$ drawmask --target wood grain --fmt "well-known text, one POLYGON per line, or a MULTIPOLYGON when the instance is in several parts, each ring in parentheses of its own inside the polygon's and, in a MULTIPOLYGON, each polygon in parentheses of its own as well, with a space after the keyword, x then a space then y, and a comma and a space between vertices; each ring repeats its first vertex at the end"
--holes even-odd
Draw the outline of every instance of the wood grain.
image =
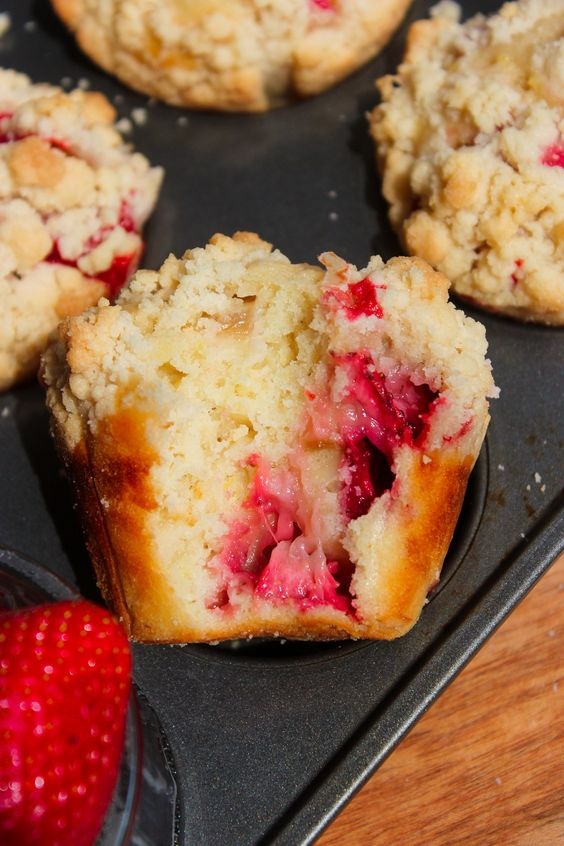
POLYGON ((564 842, 564 554, 448 689, 318 841, 318 846, 451 846, 462 843, 472 846, 555 846, 564 842))

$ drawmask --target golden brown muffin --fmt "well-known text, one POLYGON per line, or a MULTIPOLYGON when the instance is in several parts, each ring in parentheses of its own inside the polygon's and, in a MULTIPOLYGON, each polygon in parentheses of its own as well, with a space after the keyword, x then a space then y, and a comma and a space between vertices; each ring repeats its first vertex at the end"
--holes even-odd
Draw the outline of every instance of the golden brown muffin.
POLYGON ((503 5, 498 13, 489 18, 479 15, 461 24, 459 6, 450 2, 439 4, 430 20, 417 21, 409 31, 406 55, 396 74, 379 80, 383 101, 372 113, 371 125, 383 177, 383 194, 390 204, 390 219, 407 249, 447 275, 458 294, 480 306, 524 320, 564 325, 564 3, 560 0, 521 0, 503 5))
POLYGON ((261 111, 280 104, 292 96, 308 96, 328 88, 371 58, 384 46, 404 15, 411 0, 269 0, 153 0, 52 0, 56 11, 74 33, 80 46, 95 62, 133 88, 177 106, 235 111, 261 111))
POLYGON ((447 302, 448 281, 419 259, 397 258, 385 264, 377 257, 362 271, 329 252, 320 257, 325 268, 294 264, 252 233, 238 233, 232 238, 216 235, 205 248, 191 249, 180 259, 170 256, 158 272, 139 271, 113 307, 106 300, 83 315, 63 322, 42 363, 56 441, 75 487, 101 589, 135 639, 147 641, 205 641, 252 636, 304 638, 393 638, 406 632, 417 620, 429 589, 437 582, 463 499, 468 476, 478 454, 489 419, 487 396, 495 395, 483 328, 447 302))

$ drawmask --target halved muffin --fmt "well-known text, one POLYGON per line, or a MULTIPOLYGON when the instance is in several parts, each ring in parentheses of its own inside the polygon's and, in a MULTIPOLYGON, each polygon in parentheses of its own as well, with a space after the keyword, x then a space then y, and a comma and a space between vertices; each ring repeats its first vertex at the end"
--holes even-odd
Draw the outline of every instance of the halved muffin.
POLYGON ((42 369, 55 436, 81 506, 90 551, 104 595, 120 615, 132 638, 144 641, 204 641, 251 636, 306 638, 393 638, 406 632, 416 622, 429 590, 437 581, 462 503, 467 480, 481 446, 489 419, 487 396, 495 395, 483 328, 447 301, 448 280, 418 259, 396 258, 385 264, 377 256, 361 271, 329 252, 320 257, 325 268, 294 264, 253 233, 238 233, 232 238, 216 234, 205 248, 190 249, 181 259, 170 256, 158 272, 139 271, 113 307, 106 300, 81 316, 64 321, 44 357, 42 369))

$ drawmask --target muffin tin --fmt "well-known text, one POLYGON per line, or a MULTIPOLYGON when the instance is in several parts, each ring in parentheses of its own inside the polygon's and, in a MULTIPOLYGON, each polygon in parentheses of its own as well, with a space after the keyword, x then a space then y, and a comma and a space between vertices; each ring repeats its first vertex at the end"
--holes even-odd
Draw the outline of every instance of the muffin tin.
MULTIPOLYGON (((193 846, 310 844, 539 577, 562 548, 564 503, 562 497, 562 331, 517 323, 465 307, 466 312, 485 323, 500 400, 491 401, 492 423, 473 475, 440 584, 411 633, 396 642, 304 643, 257 641, 185 646, 135 645, 135 684, 163 726, 176 770, 176 842, 193 846)), ((376 101, 373 79, 394 69, 402 53, 406 24, 377 59, 343 84, 319 97, 265 115, 251 116, 188 113, 148 102, 98 71, 80 53, 44 1, 12 0, 7 5, 13 26, 0 41, 0 63, 30 74, 37 81, 88 83, 113 98, 120 116, 143 115, 146 123, 133 126, 131 137, 138 149, 167 170, 161 199, 148 229, 144 266, 157 267, 171 250, 177 253, 207 240, 215 231, 254 230, 283 250, 294 261, 313 261, 320 251, 331 249, 361 266, 376 251, 386 259, 400 251, 381 199, 364 114, 376 101)), ((0 396, 0 544, 37 560, 93 598, 96 590, 68 489, 50 439, 41 388, 33 383, 0 396)), ((465 2, 465 13, 495 11, 497 2, 465 2)), ((414 2, 406 23, 427 14, 431 3, 414 2)), ((174 839, 164 825, 158 846, 174 839)), ((173 790, 166 793, 167 813, 173 808, 173 790)))

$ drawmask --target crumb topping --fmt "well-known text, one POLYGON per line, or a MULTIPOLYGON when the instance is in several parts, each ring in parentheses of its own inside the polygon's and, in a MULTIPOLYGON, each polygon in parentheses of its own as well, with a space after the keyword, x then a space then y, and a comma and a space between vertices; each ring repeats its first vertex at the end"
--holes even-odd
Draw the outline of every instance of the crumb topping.
POLYGON ((74 309, 92 304, 103 294, 114 297, 137 266, 143 247, 141 229, 154 206, 162 177, 161 168, 151 168, 145 157, 126 146, 112 124, 116 112, 103 95, 77 89, 65 95, 59 88, 31 82, 28 77, 10 70, 0 70, 0 293, 4 304, 0 321, 0 389, 37 365, 37 355, 47 336, 65 312, 65 305, 74 309))
POLYGON ((564 322, 564 155, 564 8, 560 0, 521 0, 503 5, 498 13, 489 17, 478 15, 460 24, 460 9, 453 3, 438 4, 431 19, 412 25, 406 55, 396 74, 379 80, 383 101, 371 114, 371 130, 377 145, 383 180, 383 192, 390 205, 390 218, 409 250, 445 273, 458 293, 483 306, 522 318, 554 323, 564 322), (515 263, 520 262, 519 285, 514 285, 515 263))

